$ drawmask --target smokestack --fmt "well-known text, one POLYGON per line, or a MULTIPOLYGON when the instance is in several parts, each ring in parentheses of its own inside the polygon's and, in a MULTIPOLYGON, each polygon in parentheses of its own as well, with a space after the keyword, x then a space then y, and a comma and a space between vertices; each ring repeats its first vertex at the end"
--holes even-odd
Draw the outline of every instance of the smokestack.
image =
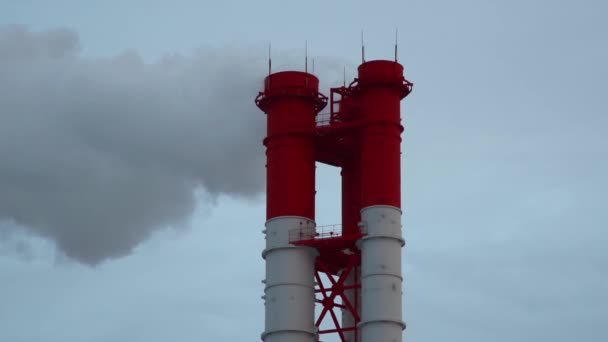
POLYGON ((327 98, 318 92, 318 79, 310 74, 292 71, 272 74, 265 80, 265 88, 256 99, 256 103, 267 115, 268 135, 264 142, 267 149, 267 199, 266 248, 263 253, 266 263, 265 296, 266 313, 265 330, 261 338, 267 342, 317 341, 324 334, 337 334, 342 342, 401 341, 405 324, 402 319, 402 295, 401 250, 403 246, 400 203, 400 153, 401 134, 400 101, 411 92, 412 84, 404 78, 402 65, 394 61, 377 60, 362 63, 358 69, 358 78, 349 85, 331 89, 330 112, 316 115, 326 104, 327 98), (314 161, 342 168, 342 227, 318 227, 314 221, 315 180, 314 161), (321 323, 330 319, 336 328, 320 330, 321 323), (315 302, 321 304, 318 320, 313 322, 315 302), (336 310, 341 310, 342 322, 338 321, 336 310))
POLYGON ((267 200, 266 247, 262 254, 266 262, 265 295, 265 330, 262 334, 262 339, 266 342, 316 342, 316 328, 314 322, 315 294, 314 290, 315 250, 311 247, 290 245, 289 234, 290 229, 297 228, 304 232, 313 233, 315 225, 315 153, 314 149, 315 115, 326 105, 327 99, 318 93, 319 80, 314 76, 305 72, 289 71, 271 74, 266 78, 264 90, 256 99, 256 103, 267 115, 267 137, 263 140, 267 150, 267 200))
POLYGON ((380 341, 401 341, 405 324, 402 320, 402 293, 401 248, 405 243, 402 237, 401 220, 401 194, 400 145, 403 128, 400 123, 400 100, 409 93, 410 87, 403 79, 403 67, 395 61, 370 61, 358 67, 358 100, 362 124, 360 129, 361 147, 361 211, 364 236, 359 243, 362 257, 361 268, 361 278, 362 298, 360 330, 361 342, 380 341))

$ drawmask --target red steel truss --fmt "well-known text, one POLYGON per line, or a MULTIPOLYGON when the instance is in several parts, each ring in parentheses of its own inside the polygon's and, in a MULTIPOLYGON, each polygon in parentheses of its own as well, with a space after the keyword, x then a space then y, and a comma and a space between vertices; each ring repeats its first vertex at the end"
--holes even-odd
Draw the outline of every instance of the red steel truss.
MULTIPOLYGON (((319 335, 337 333, 342 341, 347 342, 344 333, 348 331, 354 331, 355 341, 357 340, 357 325, 360 320, 357 301, 360 284, 357 280, 354 284, 347 285, 346 281, 349 276, 357 271, 361 263, 361 254, 355 243, 365 234, 359 233, 342 234, 340 225, 333 226, 297 228, 289 231, 291 244, 315 248, 318 252, 315 264, 315 277, 317 285, 315 292, 321 296, 316 301, 322 308, 315 324, 319 330, 319 335), (354 326, 342 326, 335 310, 347 310, 354 318, 354 326), (335 328, 322 330, 320 328, 323 321, 330 318, 335 328), (346 294, 347 290, 354 290, 354 303, 350 301, 346 294)), ((358 273, 352 279, 359 279, 358 273)))

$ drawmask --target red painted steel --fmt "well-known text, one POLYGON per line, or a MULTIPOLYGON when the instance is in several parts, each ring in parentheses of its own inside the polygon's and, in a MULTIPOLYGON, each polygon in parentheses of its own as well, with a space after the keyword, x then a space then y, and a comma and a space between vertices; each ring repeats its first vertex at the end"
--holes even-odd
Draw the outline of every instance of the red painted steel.
POLYGON ((299 228, 289 232, 290 244, 314 247, 319 252, 315 264, 318 287, 316 293, 322 297, 316 300, 323 308, 316 323, 319 327, 323 320, 331 319, 336 329, 320 330, 321 334, 337 333, 344 342, 345 332, 354 331, 357 342, 357 324, 361 320, 356 296, 354 304, 349 302, 346 291, 359 291, 361 255, 356 242, 364 236, 359 227, 361 209, 374 205, 387 205, 400 207, 400 150, 401 136, 400 101, 412 91, 412 84, 404 78, 402 65, 393 61, 378 60, 363 63, 358 69, 358 77, 347 87, 331 88, 330 113, 317 114, 326 106, 328 98, 318 92, 319 81, 315 76, 302 72, 290 71, 271 74, 265 80, 265 88, 256 99, 256 104, 267 114, 268 130, 264 143, 267 149, 267 218, 290 215, 301 216, 314 219, 315 177, 315 161, 341 168, 342 186, 342 225, 340 233, 331 228, 299 228), (356 325, 344 327, 339 322, 334 309, 348 310, 354 319, 356 325), (348 285, 346 277, 354 272, 354 283, 348 285), (325 274, 330 283, 322 281, 321 274, 325 274), (342 304, 336 303, 336 298, 341 298, 342 304))
POLYGON ((267 136, 263 143, 267 149, 267 219, 280 216, 299 216, 314 219, 315 173, 315 153, 314 149, 315 115, 327 104, 327 98, 318 92, 319 81, 316 77, 308 73, 293 71, 273 73, 265 78, 265 89, 257 96, 256 103, 267 115, 267 136))
POLYGON ((341 174, 342 178, 342 222, 344 234, 355 234, 359 232, 359 228, 358 224, 361 220, 360 212, 361 208, 360 197, 360 186, 361 182, 360 175, 360 169, 359 156, 355 155, 349 158, 348 158, 343 161, 341 174))
POLYGON ((315 301, 322 306, 318 319, 315 324, 319 328, 325 319, 331 319, 335 329, 319 330, 319 334, 337 333, 342 341, 346 341, 344 333, 348 331, 356 331, 360 318, 356 301, 351 303, 346 295, 346 291, 360 290, 360 283, 346 284, 347 278, 352 272, 356 272, 361 263, 361 254, 354 244, 364 235, 360 233, 356 234, 344 235, 340 232, 333 233, 335 226, 330 226, 331 229, 326 229, 324 234, 320 234, 312 238, 308 237, 302 240, 297 240, 297 236, 310 236, 309 232, 290 231, 290 237, 295 237, 290 242, 296 245, 314 247, 319 253, 315 263, 315 276, 317 287, 315 292, 321 296, 315 301), (351 326, 344 326, 339 322, 335 309, 346 309, 355 319, 355 324, 351 326), (327 281, 323 281, 322 273, 326 276, 327 281), (342 304, 337 303, 337 298, 341 300, 342 304))
POLYGON ((407 82, 403 75, 403 66, 393 61, 377 60, 364 63, 358 67, 358 84, 357 96, 360 113, 361 127, 360 135, 361 139, 361 207, 363 208, 374 205, 388 205, 400 208, 401 171, 400 164, 401 155, 400 148, 402 127, 400 115, 400 100, 411 92, 411 83, 407 82))

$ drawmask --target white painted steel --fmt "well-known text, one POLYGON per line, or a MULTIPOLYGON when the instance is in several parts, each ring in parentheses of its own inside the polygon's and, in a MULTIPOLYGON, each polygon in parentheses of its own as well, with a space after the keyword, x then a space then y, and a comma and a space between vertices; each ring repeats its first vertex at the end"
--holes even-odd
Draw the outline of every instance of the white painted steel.
POLYGON ((314 221, 303 217, 283 216, 266 221, 266 249, 261 253, 266 262, 265 294, 263 297, 265 301, 265 330, 262 334, 262 340, 266 342, 312 342, 316 341, 317 330, 314 324, 314 307, 315 303, 314 282, 314 260, 317 252, 312 248, 295 246, 289 243, 289 230, 316 226, 314 221))
POLYGON ((404 244, 401 229, 401 210, 395 207, 378 205, 363 208, 361 212, 364 230, 367 234, 360 242, 362 257, 361 273, 362 287, 362 302, 361 321, 359 325, 362 342, 402 342, 402 332, 405 327, 402 317, 402 289, 401 250, 404 244))

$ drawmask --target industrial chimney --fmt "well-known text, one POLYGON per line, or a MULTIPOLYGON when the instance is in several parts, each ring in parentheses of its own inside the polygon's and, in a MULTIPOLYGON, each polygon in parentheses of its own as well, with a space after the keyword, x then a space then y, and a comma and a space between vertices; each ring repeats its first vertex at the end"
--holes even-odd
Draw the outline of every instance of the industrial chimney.
POLYGON ((289 71, 270 74, 265 80, 264 89, 256 99, 256 105, 267 114, 267 136, 263 143, 267 149, 267 198, 266 247, 262 254, 266 262, 265 295, 265 328, 261 339, 266 342, 316 342, 325 334, 337 334, 343 342, 400 342, 405 325, 402 319, 402 287, 401 250, 404 244, 401 221, 400 151, 402 127, 399 102, 411 92, 413 84, 405 79, 403 66, 396 61, 376 60, 362 63, 358 69, 358 76, 350 85, 331 89, 329 99, 319 92, 319 80, 308 72, 289 71), (341 168, 342 186, 342 226, 317 227, 315 221, 315 161, 341 168), (334 329, 319 330, 321 323, 331 319, 334 329), (320 304, 321 309, 315 321, 315 304, 320 304), (329 113, 319 114, 330 103, 329 113), (336 312, 341 310, 341 321, 336 312))

